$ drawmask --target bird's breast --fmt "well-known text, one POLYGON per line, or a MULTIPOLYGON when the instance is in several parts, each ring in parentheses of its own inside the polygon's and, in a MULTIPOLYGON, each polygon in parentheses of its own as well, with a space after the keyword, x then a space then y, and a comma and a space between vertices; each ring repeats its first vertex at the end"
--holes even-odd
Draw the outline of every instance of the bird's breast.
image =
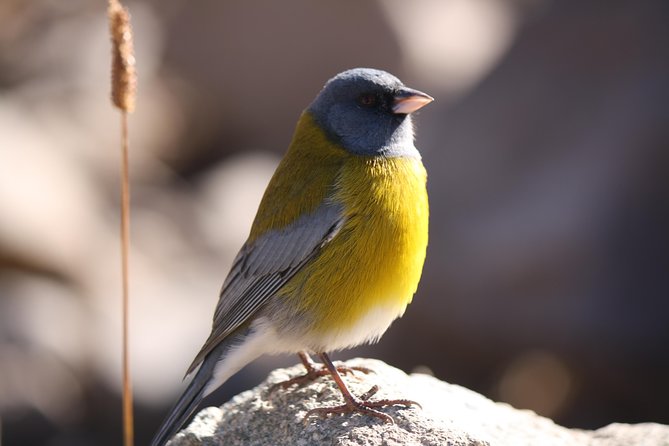
POLYGON ((304 312, 312 316, 314 331, 322 336, 324 344, 322 348, 329 350, 346 347, 378 338, 396 317, 401 315, 415 292, 421 275, 426 250, 428 233, 428 204, 426 190, 426 173, 420 159, 349 156, 340 171, 332 199, 342 203, 345 211, 345 222, 339 233, 304 270, 298 274, 287 289, 304 312))

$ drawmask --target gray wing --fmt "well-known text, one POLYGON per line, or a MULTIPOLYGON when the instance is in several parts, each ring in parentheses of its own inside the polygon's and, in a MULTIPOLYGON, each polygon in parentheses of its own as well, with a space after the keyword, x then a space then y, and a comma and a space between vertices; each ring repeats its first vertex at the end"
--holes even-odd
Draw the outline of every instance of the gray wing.
POLYGON ((343 206, 326 201, 313 212, 300 218, 283 229, 269 231, 251 243, 246 243, 237 255, 222 288, 214 316, 212 332, 186 373, 190 374, 199 364, 219 343, 251 318, 254 313, 307 263, 313 258, 315 254, 335 236, 341 228, 344 220, 343 206))

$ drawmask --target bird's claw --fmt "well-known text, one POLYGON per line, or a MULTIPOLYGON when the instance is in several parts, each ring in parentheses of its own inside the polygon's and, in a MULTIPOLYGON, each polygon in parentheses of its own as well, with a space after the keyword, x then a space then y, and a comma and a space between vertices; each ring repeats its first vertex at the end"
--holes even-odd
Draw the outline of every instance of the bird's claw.
POLYGON ((373 401, 368 401, 368 399, 378 392, 379 388, 376 384, 359 399, 346 400, 346 403, 338 406, 315 408, 308 411, 304 416, 303 420, 306 424, 311 417, 316 417, 322 419, 335 414, 359 413, 377 418, 388 424, 394 424, 394 419, 389 415, 377 410, 379 408, 396 405, 402 405, 408 407, 415 405, 422 408, 420 404, 414 401, 406 399, 385 399, 373 401))
MULTIPOLYGON (((314 365, 304 374, 287 380, 281 381, 272 385, 269 390, 272 393, 279 388, 287 389, 294 385, 303 386, 316 380, 321 377, 331 375, 330 371, 325 367, 321 365, 314 365)), ((365 374, 374 373, 373 370, 366 367, 358 366, 353 366, 339 365, 336 367, 337 371, 345 375, 352 374, 357 371, 365 374)))

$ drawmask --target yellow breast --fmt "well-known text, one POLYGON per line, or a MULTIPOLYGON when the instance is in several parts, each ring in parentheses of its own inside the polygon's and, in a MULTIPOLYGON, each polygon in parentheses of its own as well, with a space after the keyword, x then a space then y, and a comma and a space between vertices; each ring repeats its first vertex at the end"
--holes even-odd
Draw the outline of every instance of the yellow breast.
POLYGON ((280 293, 302 312, 313 315, 315 339, 320 334, 324 344, 322 348, 330 350, 354 345, 380 336, 395 318, 401 315, 415 293, 421 275, 428 238, 428 203, 426 189, 426 172, 420 160, 415 158, 393 158, 356 156, 339 149, 336 156, 337 172, 334 189, 328 194, 329 198, 344 204, 346 220, 338 235, 322 250, 320 254, 285 286, 280 293))

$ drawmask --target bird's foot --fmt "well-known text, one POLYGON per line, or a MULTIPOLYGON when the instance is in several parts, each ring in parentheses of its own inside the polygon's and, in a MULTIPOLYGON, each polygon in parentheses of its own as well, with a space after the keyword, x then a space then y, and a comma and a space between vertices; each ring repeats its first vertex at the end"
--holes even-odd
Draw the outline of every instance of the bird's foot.
POLYGON ((332 407, 324 407, 312 409, 307 412, 303 419, 306 424, 311 417, 325 418, 331 415, 338 414, 359 413, 377 418, 388 424, 394 424, 393 417, 376 409, 396 405, 402 405, 408 407, 415 405, 421 408, 420 404, 414 401, 406 399, 384 399, 373 401, 368 400, 380 389, 375 385, 359 399, 350 394, 349 395, 343 394, 345 400, 345 404, 332 407))
MULTIPOLYGON (((315 363, 306 351, 301 351, 298 354, 306 370, 306 373, 297 377, 276 383, 270 387, 270 393, 279 388, 286 389, 294 385, 302 386, 312 382, 323 376, 331 375, 331 371, 326 366, 315 363)), ((343 374, 351 374, 357 371, 367 374, 373 372, 370 368, 355 366, 350 367, 342 364, 335 367, 337 371, 343 374)))
MULTIPOLYGON (((313 363, 310 367, 306 367, 307 369, 306 373, 302 375, 286 380, 273 384, 270 388, 270 392, 273 392, 279 388, 287 389, 295 385, 299 387, 306 385, 316 380, 321 377, 331 375, 330 371, 324 366, 313 363)), ((351 374, 358 372, 368 374, 374 371, 365 367, 338 365, 336 367, 337 371, 344 375, 351 374)))

